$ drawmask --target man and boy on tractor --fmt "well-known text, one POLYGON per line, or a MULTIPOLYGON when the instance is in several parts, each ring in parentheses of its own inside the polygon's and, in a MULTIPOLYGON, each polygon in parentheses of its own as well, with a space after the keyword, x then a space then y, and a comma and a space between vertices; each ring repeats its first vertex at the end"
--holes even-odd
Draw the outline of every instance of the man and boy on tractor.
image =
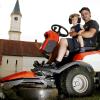
MULTIPOLYGON (((71 31, 69 33, 72 38, 61 38, 59 42, 59 47, 58 52, 55 50, 53 50, 56 46, 56 42, 60 39, 58 39, 59 37, 56 30, 58 29, 55 27, 51 27, 52 29, 53 30, 48 32, 51 34, 48 35, 52 35, 51 33, 53 33, 56 35, 51 38, 55 38, 56 41, 55 43, 54 41, 50 41, 51 43, 50 45, 47 44, 48 41, 47 41, 43 44, 46 46, 48 45, 49 47, 45 49, 49 49, 49 52, 52 53, 51 51, 54 51, 58 54, 53 58, 55 58, 54 61, 49 62, 48 64, 44 64, 44 62, 42 65, 44 68, 50 68, 53 69, 52 73, 54 73, 54 78, 56 86, 58 90, 58 95, 67 94, 84 96, 85 95, 91 94, 91 92, 93 89, 93 76, 92 79, 90 73, 92 72, 92 68, 90 68, 90 65, 83 62, 84 63, 80 62, 80 63, 76 61, 77 65, 79 65, 79 66, 72 66, 74 63, 67 64, 60 69, 59 67, 61 67, 60 64, 62 61, 66 53, 68 57, 69 53, 70 55, 70 52, 75 52, 73 51, 78 50, 78 52, 82 52, 87 51, 87 47, 90 49, 88 50, 92 50, 96 49, 97 41, 97 35, 99 31, 99 25, 96 21, 91 19, 91 12, 89 8, 85 7, 84 7, 79 11, 81 15, 81 16, 85 23, 82 29, 80 22, 81 19, 79 15, 77 14, 72 14, 69 18, 69 23, 74 25, 71 27, 71 31), (68 68, 72 69, 72 67, 74 68, 68 72, 67 70, 68 68), (80 83, 79 86, 75 83, 79 82, 80 83), (52 43, 53 46, 53 49, 51 46, 52 43), (87 64, 85 65, 83 67, 83 64, 87 64), (89 71, 87 70, 90 69, 89 71), (74 75, 74 79, 73 77, 74 75), (56 69, 58 70, 55 70, 56 69)), ((51 76, 51 80, 50 77, 49 78, 50 81, 48 81, 48 77, 47 76, 47 82, 45 77, 44 80, 42 79, 41 83, 45 81, 45 84, 46 82, 48 87, 48 84, 51 85, 49 82, 53 82, 51 81, 52 78, 52 74, 51 76)), ((15 83, 12 80, 5 80, 1 79, 5 82, 6 81, 13 87, 16 86, 16 84, 13 85, 12 83, 15 83), (11 81, 13 82, 10 82, 11 81)), ((34 83, 36 81, 38 83, 38 82, 40 83, 41 78, 37 81, 36 80, 36 77, 35 79, 35 81, 34 80, 35 75, 32 79, 32 77, 30 77, 30 80, 34 83)), ((59 25, 55 25, 58 26, 59 26, 58 32, 59 33, 60 33, 59 31, 61 28, 64 29, 68 34, 68 31, 63 27, 59 25)), ((10 90, 12 95, 12 88, 10 89, 9 87, 4 89, 6 89, 6 91, 10 92, 10 90)), ((35 65, 38 72, 41 68, 42 67, 37 68, 37 63, 34 63, 34 67, 35 65)), ((21 84, 22 82, 23 84, 23 79, 22 79, 21 83, 18 80, 17 86, 18 85, 21 84)), ((32 73, 36 73, 35 70, 36 72, 35 67, 32 71, 32 73)), ((28 81, 27 78, 23 78, 26 79, 26 81, 27 83, 28 81)), ((47 38, 48 38, 48 36, 44 36, 47 38)), ((52 57, 54 55, 51 55, 51 59, 52 57)), ((64 36, 63 34, 59 34, 59 35, 63 35, 64 36)), ((16 81, 17 79, 15 78, 16 83, 17 81, 16 81)), ((48 71, 49 69, 47 71, 47 72, 49 75, 48 71)), ((41 66, 41 65, 42 64, 38 65, 41 66)), ((3 85, 6 86, 6 85, 7 84, 3 85)), ((16 96, 16 94, 13 95, 16 96)), ((55 26, 54 24, 53 26, 55 26)), ((45 35, 47 35, 46 33, 45 35)), ((43 47, 42 49, 44 49, 43 47)))
POLYGON ((78 50, 80 52, 84 52, 88 49, 92 50, 96 49, 97 43, 97 35, 99 31, 99 25, 97 21, 91 19, 91 12, 89 8, 87 7, 83 7, 79 12, 81 14, 81 18, 80 18, 79 14, 71 14, 69 17, 69 23, 72 24, 73 24, 69 33, 72 38, 61 38, 59 42, 59 47, 57 51, 55 52, 57 53, 56 57, 54 61, 46 65, 44 65, 44 67, 49 68, 51 68, 56 69, 60 67, 60 64, 63 58, 66 54, 69 55, 69 52, 75 52, 73 51, 78 50), (80 25, 81 19, 82 18, 85 23, 83 26, 82 28, 82 25, 80 25))

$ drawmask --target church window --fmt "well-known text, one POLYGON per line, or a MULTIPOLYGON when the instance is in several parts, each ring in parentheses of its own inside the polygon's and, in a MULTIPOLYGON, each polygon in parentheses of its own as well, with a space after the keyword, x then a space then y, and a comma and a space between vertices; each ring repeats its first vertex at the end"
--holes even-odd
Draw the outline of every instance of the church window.
POLYGON ((18 62, 16 59, 16 67, 18 63, 18 62))
POLYGON ((7 65, 8 63, 8 58, 7 60, 7 65))
POLYGON ((18 19, 18 17, 14 17, 14 20, 17 21, 18 19))

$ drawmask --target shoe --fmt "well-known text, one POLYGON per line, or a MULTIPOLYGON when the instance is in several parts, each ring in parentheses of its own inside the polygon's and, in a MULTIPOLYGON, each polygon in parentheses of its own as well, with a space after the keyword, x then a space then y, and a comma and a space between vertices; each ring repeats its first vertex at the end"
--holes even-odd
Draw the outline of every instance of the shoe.
POLYGON ((44 64, 43 68, 55 69, 56 68, 56 64, 53 62, 49 64, 44 64))
POLYGON ((53 62, 49 64, 44 64, 43 68, 47 68, 54 69, 58 69, 59 67, 60 62, 58 61, 54 61, 56 62, 53 62))
POLYGON ((57 63, 56 62, 52 62, 50 65, 50 68, 53 69, 57 69, 57 63))

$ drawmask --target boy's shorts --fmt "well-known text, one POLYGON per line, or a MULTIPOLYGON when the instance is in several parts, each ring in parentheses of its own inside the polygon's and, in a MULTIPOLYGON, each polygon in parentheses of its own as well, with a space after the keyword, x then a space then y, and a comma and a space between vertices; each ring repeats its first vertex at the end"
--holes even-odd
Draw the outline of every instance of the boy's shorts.
POLYGON ((80 46, 79 41, 78 43, 77 39, 73 38, 67 38, 68 44, 68 50, 71 52, 78 50, 79 50, 80 46))

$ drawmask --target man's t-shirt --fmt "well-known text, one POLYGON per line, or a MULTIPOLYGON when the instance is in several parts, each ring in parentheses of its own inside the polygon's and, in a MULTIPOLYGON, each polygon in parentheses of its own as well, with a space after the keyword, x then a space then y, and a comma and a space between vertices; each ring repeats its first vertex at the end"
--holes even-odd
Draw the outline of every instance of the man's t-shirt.
POLYGON ((85 31, 89 31, 91 28, 95 28, 96 30, 96 34, 91 38, 84 38, 84 42, 86 45, 87 46, 96 46, 96 42, 97 34, 99 31, 99 25, 95 20, 91 20, 86 23, 85 24, 83 27, 84 27, 85 31), (90 45, 87 45, 88 44, 90 45))

